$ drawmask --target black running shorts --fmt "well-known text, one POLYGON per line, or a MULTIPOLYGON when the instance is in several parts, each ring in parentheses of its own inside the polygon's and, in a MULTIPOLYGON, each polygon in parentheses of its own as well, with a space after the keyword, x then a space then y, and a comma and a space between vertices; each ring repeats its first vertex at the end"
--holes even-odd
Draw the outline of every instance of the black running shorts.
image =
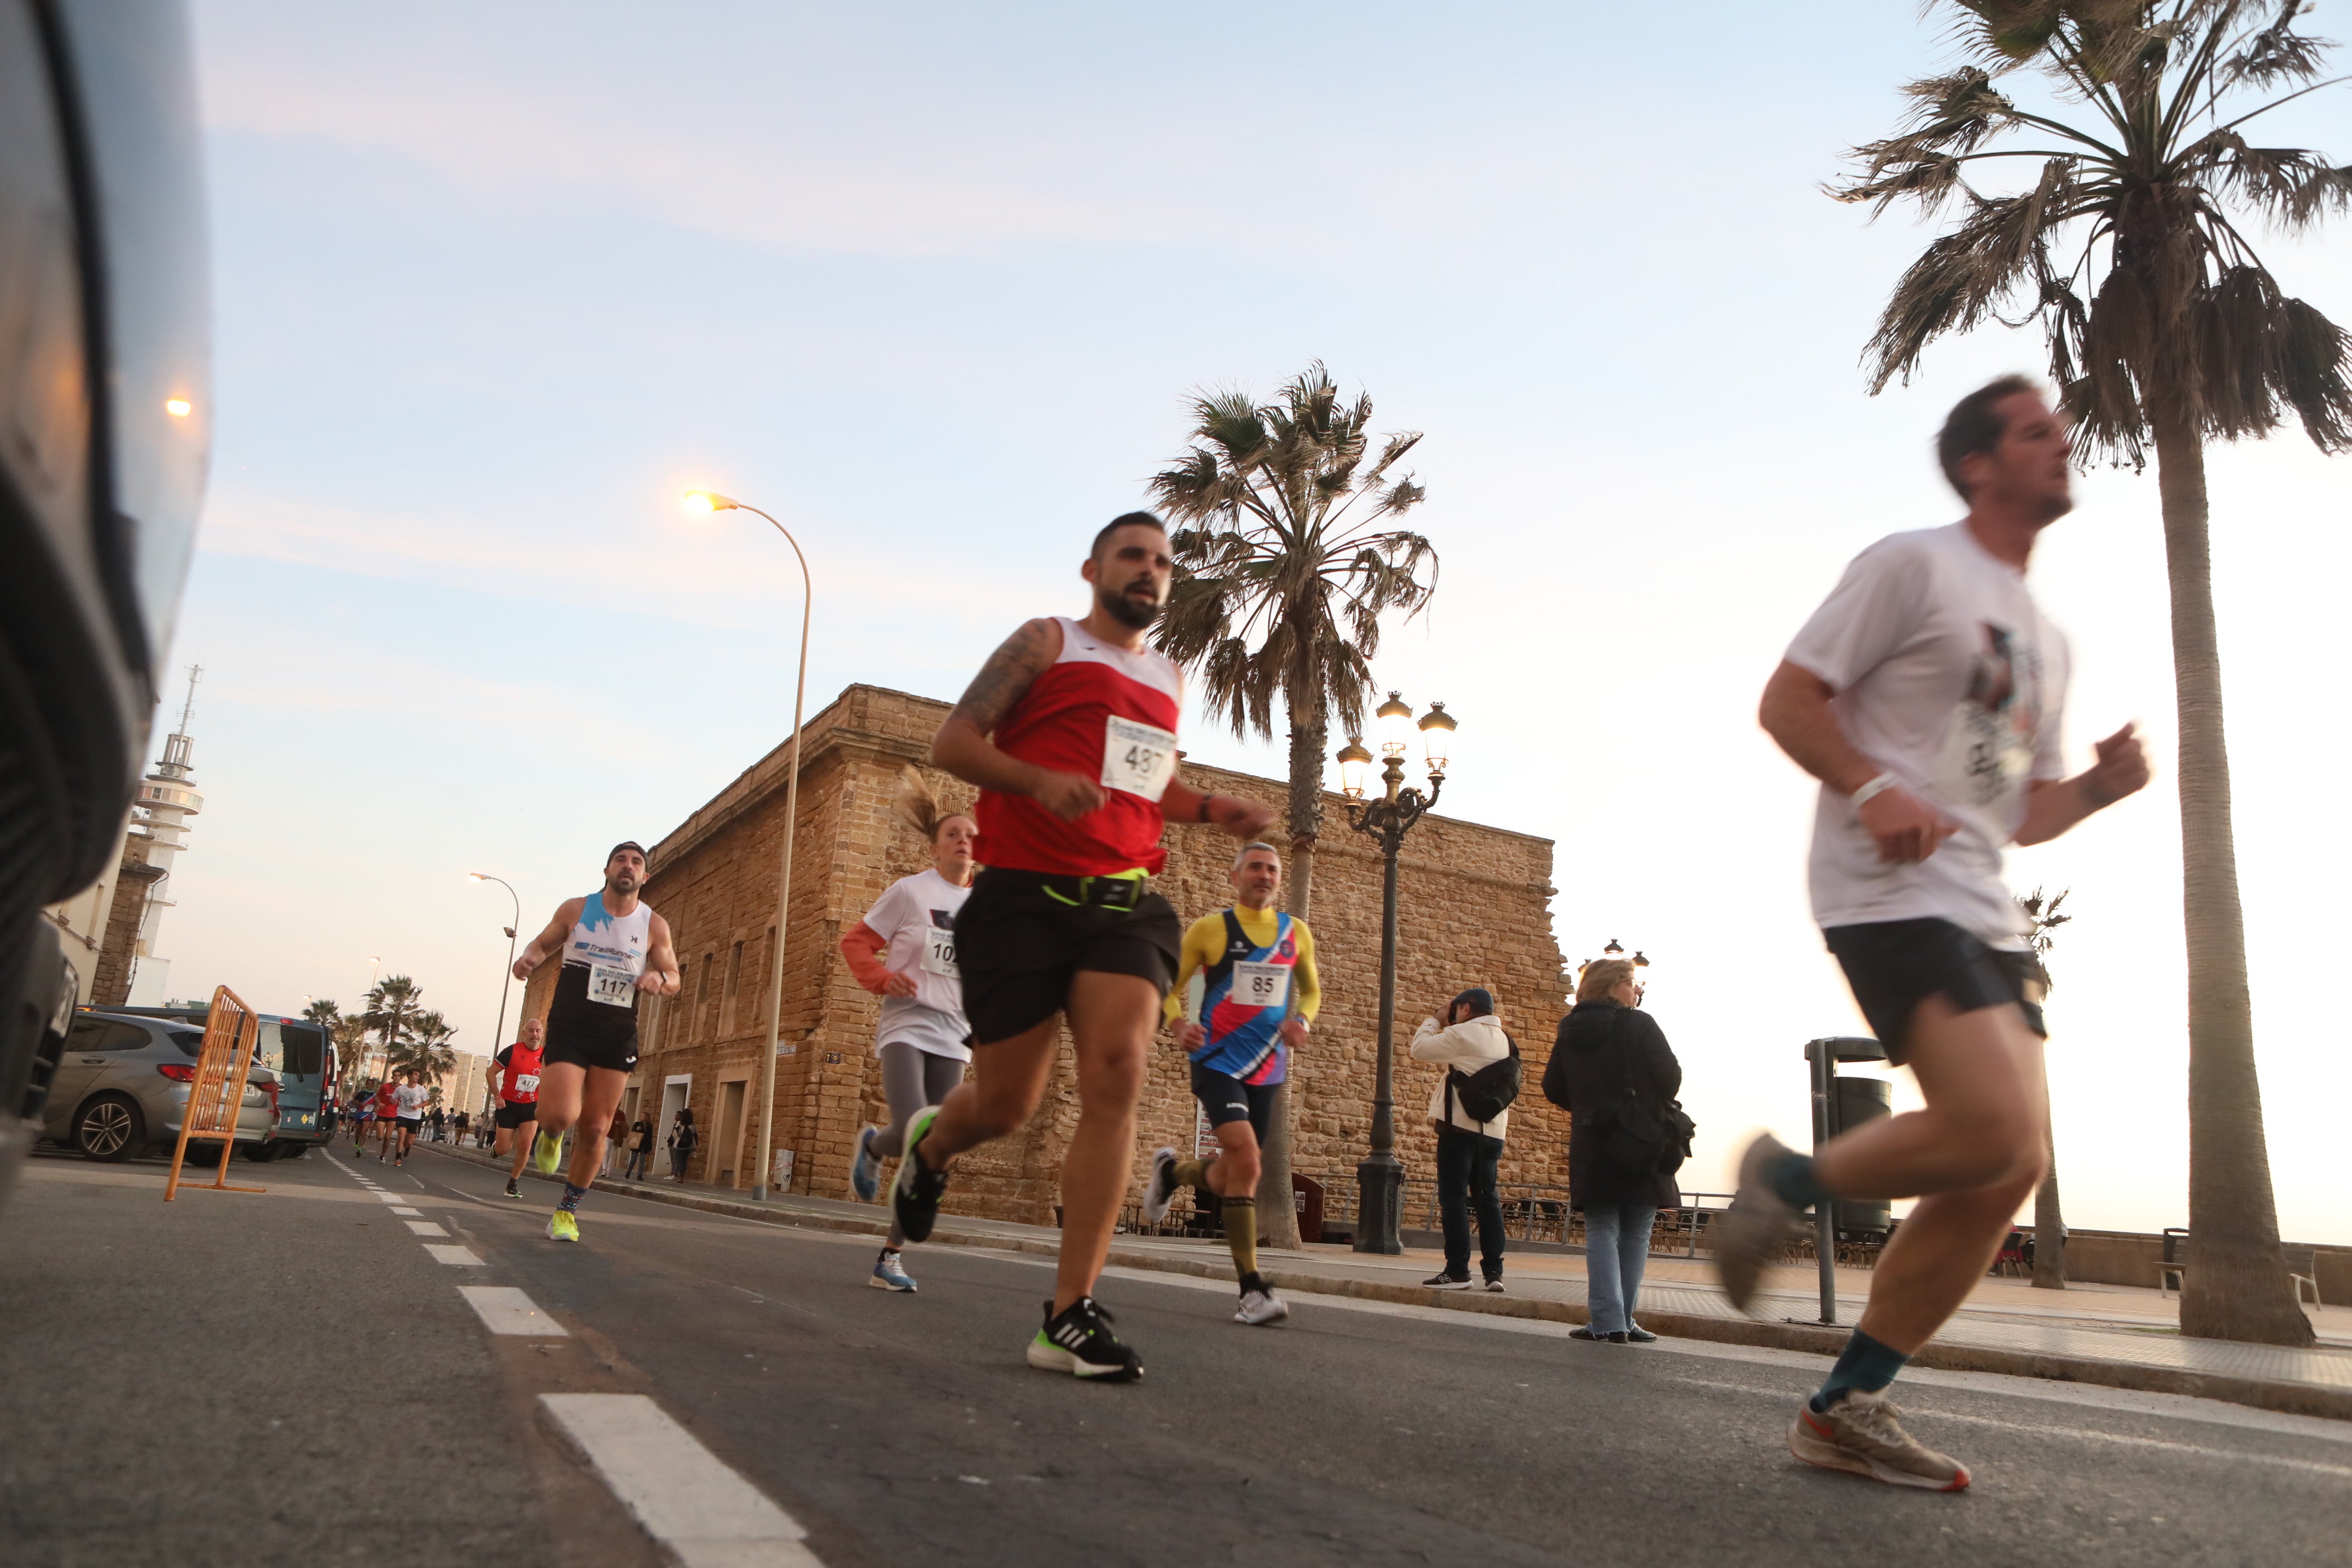
POLYGON ((495 1124, 498 1128, 511 1130, 536 1121, 536 1102, 502 1101, 495 1113, 495 1124))
POLYGON ((1942 995, 1956 1012, 1965 1013, 2002 1005, 2017 1005, 2033 1032, 2047 1038, 2042 1007, 2026 999, 2026 984, 2034 972, 2030 953, 1997 951, 1953 922, 1933 917, 1829 928, 1823 932, 1827 946, 1839 961, 1857 1003, 1892 1062, 1904 1062, 1907 1030, 1917 1005, 1929 995, 1942 995))
POLYGON ((1190 1064, 1192 1089, 1213 1130, 1236 1121, 1248 1121, 1262 1145, 1267 1137, 1273 1106, 1279 1083, 1254 1085, 1196 1062, 1190 1064))
POLYGON ((421 1128, 423 1121, 422 1117, 399 1117, 395 1119, 399 1128, 410 1132, 415 1132, 421 1128))
POLYGON ((637 1045, 633 1017, 625 1031, 594 1031, 574 1026, 550 1017, 543 1059, 544 1065, 567 1064, 626 1073, 635 1069, 637 1062, 637 1045))
POLYGON ((1089 881, 1023 870, 988 868, 981 871, 954 924, 965 1014, 978 1047, 1020 1036, 1064 1009, 1074 973, 1083 971, 1134 975, 1151 981, 1163 997, 1174 980, 1182 932, 1174 907, 1155 892, 1139 891, 1131 909, 1069 900, 1125 896, 1101 878, 1089 881))

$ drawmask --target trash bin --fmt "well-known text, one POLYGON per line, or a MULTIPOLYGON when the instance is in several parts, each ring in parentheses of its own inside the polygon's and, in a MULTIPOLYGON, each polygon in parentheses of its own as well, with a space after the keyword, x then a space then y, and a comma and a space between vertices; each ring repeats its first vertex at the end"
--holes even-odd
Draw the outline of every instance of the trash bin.
MULTIPOLYGON (((1840 1134, 1891 1114, 1891 1082, 1882 1079, 1839 1075, 1834 1080, 1835 1090, 1832 1131, 1840 1134)), ((1837 1200, 1834 1205, 1834 1223, 1840 1240, 1881 1239, 1890 1231, 1891 1205, 1886 1200, 1837 1200)))
POLYGON ((1293 1172, 1292 1180, 1294 1202, 1299 1235, 1302 1242, 1319 1243, 1323 1238, 1324 1190, 1321 1183, 1293 1172))

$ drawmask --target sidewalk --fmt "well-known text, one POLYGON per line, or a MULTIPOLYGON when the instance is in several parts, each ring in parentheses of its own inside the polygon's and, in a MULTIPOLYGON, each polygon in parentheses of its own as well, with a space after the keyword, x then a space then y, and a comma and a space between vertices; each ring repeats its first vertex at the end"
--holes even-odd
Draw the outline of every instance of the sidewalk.
MULTIPOLYGON (((2152 1289, 2080 1284, 2062 1292, 2034 1290, 2023 1280, 1990 1278, 1915 1362, 1921 1366, 2029 1376, 2210 1398, 2273 1410, 2352 1420, 2352 1306, 2308 1309, 2322 1342, 2318 1349, 2300 1350, 2184 1338, 2177 1331, 2177 1301, 2152 1289)), ((1286 1293, 1342 1295, 1413 1305, 1580 1323, 1586 1321, 1583 1258, 1574 1254, 1515 1254, 1507 1262, 1507 1294, 1436 1290, 1419 1283, 1443 1267, 1440 1254, 1413 1247, 1396 1257, 1359 1254, 1345 1247, 1310 1246, 1297 1252, 1265 1250, 1265 1271, 1286 1293)), ((1654 1255, 1647 1267, 1639 1315, 1643 1325, 1664 1335, 1835 1354, 1865 1301, 1868 1270, 1837 1270, 1838 1328, 1819 1323, 1818 1275, 1811 1265, 1775 1268, 1767 1276, 1759 1319, 1741 1315, 1722 1297, 1707 1261, 1654 1255)), ((705 1186, 599 1179, 596 1190, 764 1222, 881 1236, 888 1220, 880 1205, 785 1194, 754 1205, 747 1193, 705 1186)), ((1115 1266, 1218 1279, 1230 1277, 1230 1257, 1218 1241, 1122 1235, 1114 1239, 1109 1261, 1115 1266)), ((1050 1227, 943 1215, 930 1242, 1052 1255, 1058 1251, 1058 1233, 1050 1227)), ((418 1149, 494 1165, 486 1152, 421 1143, 418 1149)))

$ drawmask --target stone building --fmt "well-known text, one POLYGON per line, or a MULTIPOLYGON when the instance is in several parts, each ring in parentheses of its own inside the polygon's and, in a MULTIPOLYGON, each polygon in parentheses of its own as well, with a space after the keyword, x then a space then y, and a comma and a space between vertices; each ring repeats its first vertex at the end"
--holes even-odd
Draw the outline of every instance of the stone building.
MULTIPOLYGON (((948 703, 856 684, 806 723, 772 1139, 791 1190, 845 1198, 856 1133, 865 1122, 887 1121, 871 1038, 879 1001, 855 983, 836 942, 892 880, 929 865, 927 847, 893 810, 900 768, 921 762, 948 703)), ((759 1091, 790 742, 769 752, 652 848, 646 900, 670 922, 686 982, 680 996, 646 1005, 639 1068, 624 1108, 655 1110, 664 1130, 677 1105, 691 1105, 702 1131, 689 1179, 750 1187, 757 1138, 746 1136, 759 1091)), ((1535 1087, 1563 1003, 1562 964, 1549 914, 1551 841, 1433 815, 1412 830, 1401 858, 1396 1100, 1400 1152, 1412 1180, 1433 1174, 1434 1138, 1423 1114, 1439 1069, 1412 1062, 1405 1050, 1417 1022, 1466 985, 1487 985, 1527 1059, 1528 1088, 1514 1113, 1502 1180, 1565 1184, 1565 1123, 1535 1087)), ((1325 1000, 1310 1047, 1294 1057, 1291 1098, 1296 1172, 1349 1185, 1368 1137, 1376 1051, 1381 866, 1372 841, 1349 831, 1333 794, 1318 854, 1312 917, 1325 1000)), ((1037 1115, 1021 1135, 965 1158, 945 1205, 949 1211, 1050 1224, 1062 1153, 1078 1113, 1073 1068, 1066 1052, 1037 1115)), ((1233 840, 1207 827, 1171 827, 1169 868, 1158 884, 1187 921, 1228 903, 1233 840)), ((1197 1124, 1182 1051, 1166 1042, 1154 1056, 1137 1141, 1137 1192, 1153 1146, 1191 1147, 1197 1124)), ((1280 803, 1281 782, 1183 763, 1193 787, 1280 803)), ((533 975, 523 1016, 545 1016, 556 966, 533 975)), ((929 773, 942 805, 968 805, 969 786, 929 773)))

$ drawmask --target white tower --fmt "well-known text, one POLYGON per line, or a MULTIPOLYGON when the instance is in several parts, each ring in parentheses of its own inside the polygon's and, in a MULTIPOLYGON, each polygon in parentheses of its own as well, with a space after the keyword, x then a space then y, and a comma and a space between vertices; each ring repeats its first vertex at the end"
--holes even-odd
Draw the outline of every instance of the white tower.
POLYGON ((158 936, 163 911, 173 906, 170 873, 176 856, 184 847, 187 820, 201 812, 203 798, 194 786, 190 762, 192 741, 188 732, 195 686, 201 676, 201 666, 191 666, 187 696, 179 727, 166 738, 162 762, 139 784, 135 802, 145 816, 132 828, 133 835, 148 837, 147 861, 164 874, 152 884, 136 944, 130 1005, 154 1007, 171 1000, 169 961, 157 955, 158 936))

